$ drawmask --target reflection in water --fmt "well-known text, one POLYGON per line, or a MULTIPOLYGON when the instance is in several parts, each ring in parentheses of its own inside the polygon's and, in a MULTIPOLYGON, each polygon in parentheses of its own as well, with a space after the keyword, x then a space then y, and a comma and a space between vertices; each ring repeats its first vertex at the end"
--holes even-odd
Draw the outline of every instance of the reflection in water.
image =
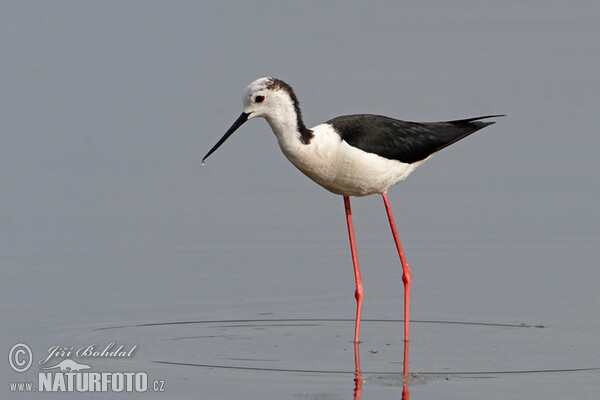
MULTIPOLYGON (((409 377, 408 373, 409 373, 408 369, 409 357, 409 341, 405 339, 404 343, 404 347, 403 368, 403 385, 402 400, 409 400, 410 393, 409 392, 409 377)), ((407 325, 406 323, 405 321, 405 325, 407 325)))
MULTIPOLYGON (((355 364, 354 383, 355 381, 354 391, 354 400, 358 400, 361 399, 362 393, 362 387, 363 381, 361 375, 359 343, 355 341, 354 346, 355 364)), ((403 376, 403 381, 402 400, 409 400, 410 395, 409 390, 408 358, 409 352, 409 342, 404 340, 403 376)))
POLYGON ((363 383, 361 375, 360 363, 359 342, 354 342, 355 366, 355 371, 354 380, 355 384, 354 393, 354 400, 359 400, 362 395, 362 383, 363 383))

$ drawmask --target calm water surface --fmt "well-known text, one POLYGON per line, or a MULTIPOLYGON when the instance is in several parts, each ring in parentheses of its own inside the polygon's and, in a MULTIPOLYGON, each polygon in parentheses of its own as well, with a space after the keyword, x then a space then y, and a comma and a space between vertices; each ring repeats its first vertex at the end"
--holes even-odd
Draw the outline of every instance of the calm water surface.
MULTIPOLYGON (((355 394, 355 356, 353 347, 354 283, 341 196, 329 194, 300 174, 283 158, 265 121, 251 121, 202 167, 199 160, 240 113, 240 92, 252 79, 275 74, 295 86, 308 127, 340 114, 370 112, 410 120, 443 120, 496 113, 509 114, 493 126, 435 156, 389 194, 413 278, 409 390, 412 399, 592 399, 600 395, 600 332, 597 251, 600 237, 597 123, 600 58, 599 6, 592 2, 526 4, 468 2, 461 6, 312 4, 217 5, 145 3, 39 4, 16 2, 2 8, 0 43, 7 53, 3 66, 0 115, 4 142, 0 155, 0 285, 1 347, 6 355, 15 343, 26 343, 33 352, 33 367, 21 374, 4 365, 0 398, 24 397, 9 392, 9 382, 37 382, 40 361, 52 346, 79 348, 87 345, 137 347, 130 358, 72 358, 92 366, 92 371, 145 371, 151 380, 164 380, 167 398, 327 399, 352 398, 355 394)), ((365 292, 360 352, 362 398, 402 398, 402 272, 380 197, 353 199, 353 212, 365 292)), ((151 394, 79 393, 78 398, 147 397, 151 394)))

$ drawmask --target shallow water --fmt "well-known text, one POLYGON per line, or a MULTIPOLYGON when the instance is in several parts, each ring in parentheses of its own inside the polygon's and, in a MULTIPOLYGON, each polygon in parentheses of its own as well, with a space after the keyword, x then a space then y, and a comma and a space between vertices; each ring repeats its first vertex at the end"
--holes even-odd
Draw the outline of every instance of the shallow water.
MULTIPOLYGON (((358 387, 363 398, 400 398, 409 392, 413 399, 597 398, 600 393, 600 332, 597 249, 600 242, 597 113, 600 106, 597 72, 600 68, 598 19, 600 7, 594 2, 565 6, 561 2, 446 5, 383 6, 271 5, 266 7, 146 2, 143 11, 133 3, 37 4, 15 2, 0 13, 0 43, 6 51, 0 112, 4 140, 0 156, 0 318, 2 325, 0 348, 7 354, 16 342, 30 346, 34 365, 24 373, 1 368, 0 398, 26 397, 10 392, 9 382, 37 382, 39 363, 53 346, 77 349, 90 345, 136 347, 130 358, 54 356, 47 365, 69 357, 95 371, 145 371, 151 380, 163 381, 166 398, 262 398, 321 399, 353 398, 358 387), (353 344, 354 282, 341 197, 326 192, 300 174, 283 158, 265 121, 250 121, 201 167, 200 160, 240 112, 240 91, 252 80, 268 73, 289 81, 299 96, 308 127, 339 114, 370 112, 411 120, 441 120, 497 113, 509 114, 495 125, 435 156, 390 192, 390 200, 412 274, 411 332, 408 386, 403 387, 402 297, 401 268, 380 197, 351 199, 365 292, 358 386, 353 344)), ((147 393, 78 393, 83 398, 121 398, 151 396, 147 393)), ((64 398, 64 392, 42 396, 64 398)))

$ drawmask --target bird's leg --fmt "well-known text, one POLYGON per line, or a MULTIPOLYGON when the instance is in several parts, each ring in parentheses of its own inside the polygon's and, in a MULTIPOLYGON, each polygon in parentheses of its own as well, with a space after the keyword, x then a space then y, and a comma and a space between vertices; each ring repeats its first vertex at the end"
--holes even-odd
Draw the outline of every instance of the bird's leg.
MULTIPOLYGON (((404 306, 404 319, 405 341, 409 341, 409 320, 410 298, 411 274, 410 270, 403 251, 401 245, 396 228, 389 203, 387 192, 382 194, 392 232, 401 262, 403 271, 402 279, 404 284, 405 293, 404 306)), ((405 354, 405 358, 408 359, 407 354, 405 354)))
POLYGON ((350 200, 348 196, 343 196, 346 214, 351 251, 355 276, 356 286, 355 297, 357 302, 357 306, 355 328, 355 334, 354 343, 358 343, 359 341, 360 324, 362 304, 364 293, 360 272, 355 242, 351 211, 350 200))

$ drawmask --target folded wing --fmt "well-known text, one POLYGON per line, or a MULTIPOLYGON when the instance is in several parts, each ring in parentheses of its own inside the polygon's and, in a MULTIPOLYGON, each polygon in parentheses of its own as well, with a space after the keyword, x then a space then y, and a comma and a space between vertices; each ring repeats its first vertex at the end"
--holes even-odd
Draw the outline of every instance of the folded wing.
POLYGON ((385 158, 397 160, 406 163, 412 163, 423 160, 432 154, 481 129, 494 123, 479 120, 495 117, 499 117, 503 115, 494 115, 444 122, 422 123, 403 121, 379 115, 362 114, 337 117, 327 122, 332 125, 344 141, 351 145, 369 153, 373 153, 385 158))

